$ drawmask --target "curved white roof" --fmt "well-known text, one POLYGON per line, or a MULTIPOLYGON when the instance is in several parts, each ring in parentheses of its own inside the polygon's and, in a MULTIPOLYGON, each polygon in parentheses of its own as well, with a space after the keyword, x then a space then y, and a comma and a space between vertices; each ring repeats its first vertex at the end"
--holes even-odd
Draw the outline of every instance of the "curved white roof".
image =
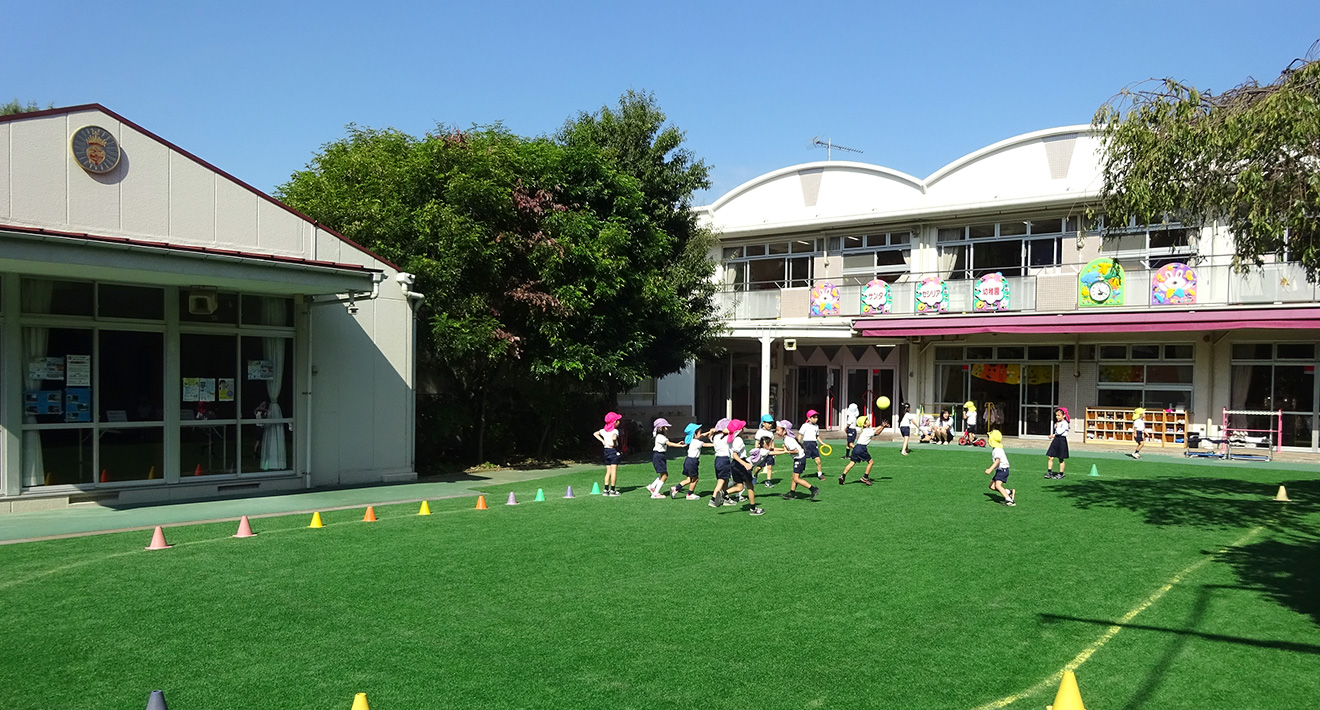
POLYGON ((1089 125, 1077 125, 1037 131, 1006 139, 961 157, 922 179, 878 165, 847 161, 819 161, 777 169, 740 185, 702 209, 713 228, 728 234, 843 226, 865 222, 937 219, 943 215, 1088 201, 1098 196, 1101 185, 1100 141, 1089 125))

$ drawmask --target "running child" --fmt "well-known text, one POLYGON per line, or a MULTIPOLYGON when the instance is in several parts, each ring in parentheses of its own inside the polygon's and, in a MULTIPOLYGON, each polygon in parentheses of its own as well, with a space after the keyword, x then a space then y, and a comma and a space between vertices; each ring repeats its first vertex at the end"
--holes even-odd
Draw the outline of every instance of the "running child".
POLYGON ((605 465, 604 488, 602 495, 606 497, 619 496, 616 488, 617 478, 617 467, 622 457, 616 447, 620 433, 616 426, 623 416, 615 412, 608 412, 604 418, 604 427, 592 435, 603 445, 603 457, 605 465))
POLYGON ((819 488, 805 480, 801 475, 805 470, 808 454, 803 445, 799 443, 791 427, 791 421, 783 420, 778 423, 778 433, 783 439, 783 452, 793 455, 792 473, 788 492, 782 495, 783 499, 792 499, 796 498, 794 490, 799 484, 810 492, 812 501, 818 499, 819 488))
POLYGON ((677 485, 671 487, 670 498, 675 500, 685 485, 688 489, 687 500, 696 500, 700 498, 695 490, 699 477, 699 467, 702 448, 714 446, 705 440, 714 430, 707 432, 701 432, 701 425, 697 423, 691 423, 685 429, 685 444, 687 448, 687 455, 684 460, 683 469, 684 479, 677 485))
POLYGON ((994 474, 990 489, 998 492, 1003 496, 1005 505, 1010 506, 1015 506, 1015 490, 1004 487, 1010 473, 1009 462, 1002 446, 1002 433, 997 429, 991 431, 988 436, 989 444, 992 448, 992 465, 984 471, 986 475, 994 474))
MULTIPOLYGON (((768 439, 771 443, 770 449, 774 449, 773 444, 775 433, 775 421, 770 414, 765 414, 761 419, 760 427, 755 434, 755 448, 762 448, 761 442, 768 439)), ((761 467, 764 471, 765 476, 764 483, 765 487, 772 487, 773 467, 775 461, 773 452, 767 460, 761 463, 761 467)))
POLYGON ((910 404, 905 402, 900 406, 901 417, 899 425, 899 432, 903 441, 901 455, 909 455, 910 438, 913 430, 917 428, 917 418, 915 414, 911 412, 910 404))
POLYGON ((818 479, 823 480, 822 462, 819 447, 819 439, 818 412, 814 409, 807 412, 806 421, 799 429, 801 444, 807 458, 814 459, 816 468, 816 475, 818 479))
POLYGON ((671 425, 664 417, 653 420, 653 447, 652 460, 653 466, 658 476, 647 488, 653 499, 664 498, 664 494, 660 492, 662 487, 667 480, 667 458, 668 448, 673 447, 682 448, 684 444, 670 441, 667 436, 667 431, 671 425))
MULTIPOLYGON (((750 505, 749 513, 753 516, 763 515, 765 511, 755 503, 755 477, 753 471, 759 461, 767 457, 770 451, 766 446, 773 447, 773 441, 762 440, 762 445, 757 447, 752 453, 757 454, 754 461, 746 451, 741 438, 735 438, 731 445, 731 464, 734 486, 728 490, 727 494, 738 494, 737 502, 741 502, 744 490, 750 505)), ((736 437, 737 433, 736 428, 731 425, 730 437, 736 437)), ((722 505, 733 500, 726 498, 722 505)))
POLYGON ((1051 479, 1061 479, 1065 477, 1066 460, 1069 456, 1067 437, 1070 429, 1070 422, 1067 407, 1059 407, 1055 412, 1055 421, 1050 439, 1050 443, 1047 452, 1047 472, 1044 478, 1051 479), (1059 464, 1059 470, 1056 475, 1053 470, 1054 462, 1057 457, 1059 464))
POLYGON ((843 486, 847 474, 856 464, 862 461, 866 461, 866 469, 860 481, 869 486, 873 485, 870 475, 874 462, 868 450, 868 445, 875 434, 885 428, 884 421, 880 422, 879 428, 872 426, 868 417, 863 416, 858 418, 858 425, 861 429, 849 457, 849 462, 837 481, 843 486))
POLYGON ((855 403, 851 403, 845 412, 844 417, 844 425, 846 437, 845 450, 844 455, 849 457, 858 434, 857 422, 858 424, 859 409, 855 403))
POLYGON ((731 457, 732 449, 732 442, 737 440, 733 432, 740 431, 745 424, 742 420, 733 420, 721 419, 711 434, 715 458, 714 465, 716 480, 715 489, 710 502, 711 507, 718 507, 724 503, 724 489, 729 485, 729 481, 732 471, 731 457))
POLYGON ((1136 444, 1136 448, 1132 455, 1133 459, 1141 459, 1140 452, 1144 445, 1145 437, 1146 424, 1143 417, 1145 411, 1144 408, 1138 407, 1133 412, 1132 429, 1133 427, 1133 438, 1136 444))

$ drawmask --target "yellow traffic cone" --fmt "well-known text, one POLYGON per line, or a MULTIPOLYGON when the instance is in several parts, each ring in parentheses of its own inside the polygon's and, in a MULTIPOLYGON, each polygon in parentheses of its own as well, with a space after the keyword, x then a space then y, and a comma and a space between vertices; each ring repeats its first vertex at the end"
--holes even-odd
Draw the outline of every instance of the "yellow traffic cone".
POLYGON ((1280 485, 1277 492, 1276 496, 1274 500, 1282 502, 1290 502, 1290 499, 1287 495, 1286 488, 1282 485, 1280 485))
POLYGON ((323 528, 324 526, 319 512, 314 512, 309 528, 323 528))
POLYGON ((422 501, 418 515, 432 515, 427 501, 422 501))
POLYGON ((1066 670, 1052 706, 1053 710, 1085 710, 1074 673, 1070 670, 1066 670))
POLYGON ((370 710, 365 693, 356 693, 351 710, 370 710))

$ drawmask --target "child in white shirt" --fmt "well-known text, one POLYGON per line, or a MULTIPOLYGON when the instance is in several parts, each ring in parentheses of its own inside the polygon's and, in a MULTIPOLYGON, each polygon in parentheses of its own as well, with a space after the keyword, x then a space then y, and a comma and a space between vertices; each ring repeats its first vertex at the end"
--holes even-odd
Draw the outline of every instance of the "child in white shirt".
POLYGON ((1047 472, 1044 476, 1048 479, 1061 479, 1065 477, 1066 460, 1069 456, 1067 437, 1070 429, 1070 422, 1067 407, 1060 407, 1055 410, 1055 420, 1050 438, 1050 443, 1047 452, 1047 472), (1053 465, 1056 458, 1059 462, 1059 470, 1056 475, 1053 470, 1053 465))
POLYGON ((653 499, 666 497, 660 491, 667 479, 667 454, 668 448, 673 447, 681 448, 686 446, 682 443, 668 441, 667 432, 671 425, 665 418, 661 417, 653 421, 653 449, 652 458, 653 466, 658 476, 647 488, 653 499))
POLYGON ((606 497, 618 496, 617 487, 617 468, 621 458, 617 445, 620 433, 616 427, 622 416, 615 412, 608 412, 604 418, 604 427, 592 435, 603 445, 603 457, 606 470, 604 478, 604 489, 602 494, 606 497))
POLYGON ((993 471, 994 477, 990 485, 990 489, 998 492, 1003 496, 1005 505, 1010 506, 1015 506, 1015 489, 1009 489, 1004 486, 1010 473, 1010 464, 1002 447, 1002 433, 997 429, 990 432, 988 438, 989 444, 992 448, 992 465, 983 472, 989 476, 993 471))
POLYGON ((1144 412, 1144 408, 1139 407, 1133 410, 1133 419, 1132 423, 1133 431, 1133 437, 1136 444, 1136 448, 1132 455, 1133 459, 1141 459, 1140 452, 1144 445, 1146 425, 1143 418, 1144 412))
POLYGON ((817 479, 823 479, 822 463, 819 448, 819 439, 818 412, 814 409, 807 412, 806 422, 798 429, 801 437, 801 443, 807 458, 815 460, 816 470, 817 479))
POLYGON ((714 446, 711 442, 704 440, 715 431, 702 432, 700 423, 690 423, 685 430, 685 444, 687 448, 687 455, 684 461, 683 468, 684 479, 677 485, 673 486, 670 490, 670 498, 675 500, 685 485, 688 489, 687 500, 697 500, 700 496, 695 492, 695 487, 699 478, 699 467, 702 448, 714 446))
POLYGON ((858 417, 857 423, 860 429, 857 439, 851 450, 848 463, 838 480, 840 485, 844 485, 846 476, 851 469, 859 462, 866 461, 866 468, 861 480, 867 486, 873 485, 870 475, 874 462, 868 450, 868 445, 874 435, 885 428, 885 422, 879 422, 879 427, 872 426, 872 422, 867 416, 858 417))

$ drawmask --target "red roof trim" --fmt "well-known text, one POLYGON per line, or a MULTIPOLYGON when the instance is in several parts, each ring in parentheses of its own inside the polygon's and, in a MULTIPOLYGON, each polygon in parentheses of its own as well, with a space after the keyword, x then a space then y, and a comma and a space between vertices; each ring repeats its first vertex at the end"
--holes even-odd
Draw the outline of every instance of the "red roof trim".
POLYGON ((956 316, 934 316, 887 319, 857 319, 853 326, 863 337, 905 337, 1001 333, 1008 334, 1052 333, 1059 334, 1130 333, 1248 329, 1320 329, 1320 307, 1309 305, 1295 308, 1226 308, 1189 311, 1182 310, 1099 313, 1093 311, 1059 314, 956 316))
POLYGON ((0 224, 0 231, 6 231, 85 240, 101 243, 120 244, 193 253, 210 254, 260 260, 371 273, 381 272, 381 270, 354 264, 312 260, 281 255, 248 252, 193 245, 185 245, 135 239, 59 231, 27 226, 0 224))
POLYGON ((92 103, 16 114, 0 117, 0 123, 25 119, 90 111, 100 111, 202 166, 224 177, 261 198, 279 207, 321 230, 325 231, 363 253, 396 270, 402 270, 398 266, 371 251, 343 235, 331 229, 302 213, 173 143, 144 128, 132 121, 97 103, 92 103))

